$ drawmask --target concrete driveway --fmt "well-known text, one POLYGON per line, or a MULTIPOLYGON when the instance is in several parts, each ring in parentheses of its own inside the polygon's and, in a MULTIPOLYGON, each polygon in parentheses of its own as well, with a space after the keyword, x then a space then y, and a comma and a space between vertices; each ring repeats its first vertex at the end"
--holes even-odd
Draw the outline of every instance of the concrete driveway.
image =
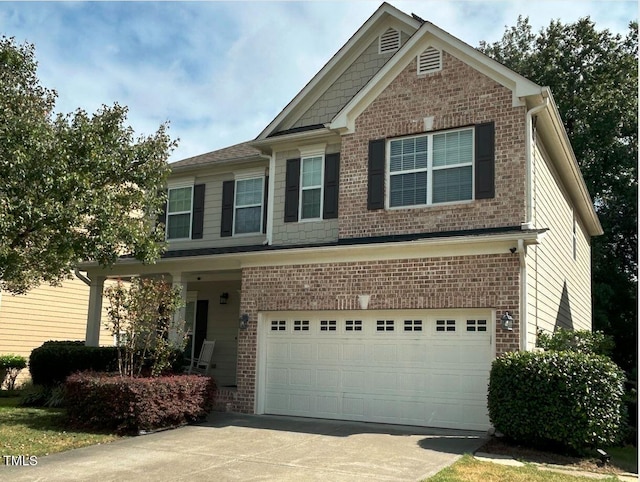
POLYGON ((134 437, 99 446, 93 446, 38 458, 36 466, 0 466, 0 480, 23 481, 208 481, 252 481, 256 480, 277 481, 416 481, 425 479, 451 464, 465 453, 472 453, 484 443, 486 434, 478 432, 274 416, 213 413, 205 423, 138 437, 134 437))

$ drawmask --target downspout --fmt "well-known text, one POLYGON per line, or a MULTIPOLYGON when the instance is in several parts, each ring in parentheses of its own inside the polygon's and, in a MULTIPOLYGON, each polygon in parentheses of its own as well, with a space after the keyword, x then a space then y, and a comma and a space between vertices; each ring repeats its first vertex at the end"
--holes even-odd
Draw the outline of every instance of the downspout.
POLYGON ((533 229, 533 196, 532 175, 533 153, 532 148, 533 140, 532 123, 533 115, 547 107, 549 102, 547 89, 543 89, 541 93, 544 102, 532 108, 526 113, 525 120, 525 151, 526 173, 526 211, 525 220, 522 224, 522 229, 533 229))
POLYGON ((517 252, 519 256, 520 266, 520 315, 521 351, 527 351, 527 336, 528 332, 527 319, 528 319, 527 314, 528 309, 527 300, 527 280, 526 257, 526 249, 523 239, 518 239, 517 244, 517 252))
POLYGON ((91 286, 91 281, 88 277, 81 273, 79 269, 75 267, 74 272, 75 276, 77 277, 86 284, 86 285, 91 286))

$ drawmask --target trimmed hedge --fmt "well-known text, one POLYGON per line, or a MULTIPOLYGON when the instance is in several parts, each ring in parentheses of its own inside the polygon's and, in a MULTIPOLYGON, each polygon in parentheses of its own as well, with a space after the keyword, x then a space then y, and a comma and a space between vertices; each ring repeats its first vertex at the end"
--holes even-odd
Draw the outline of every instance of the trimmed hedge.
POLYGON ((619 440, 624 423, 624 372, 606 357, 569 351, 554 351, 549 352, 516 352, 507 354, 493 361, 490 377, 488 401, 489 415, 494 428, 516 441, 530 445, 560 445, 580 453, 587 447, 614 445, 619 440))
MULTIPOLYGON (((81 371, 118 372, 117 351, 116 346, 100 347, 86 346, 83 341, 47 341, 41 346, 33 350, 30 357, 29 367, 34 384, 49 387, 62 383, 70 374, 81 371)), ((171 372, 178 373, 182 371, 183 359, 183 354, 181 350, 176 350, 173 355, 171 372)), ((153 356, 152 352, 149 357, 153 356)))
POLYGON ((212 378, 196 375, 185 375, 149 378, 132 378, 87 372, 70 375, 65 382, 65 402, 70 423, 74 426, 102 430, 114 431, 124 434, 129 434, 182 425, 205 417, 212 409, 215 384, 212 378))
POLYGON ((83 341, 48 341, 32 351, 29 361, 29 367, 34 384, 48 387, 63 383, 67 376, 75 372, 89 370, 105 372, 112 371, 117 371, 117 347, 96 347, 86 346, 83 341))

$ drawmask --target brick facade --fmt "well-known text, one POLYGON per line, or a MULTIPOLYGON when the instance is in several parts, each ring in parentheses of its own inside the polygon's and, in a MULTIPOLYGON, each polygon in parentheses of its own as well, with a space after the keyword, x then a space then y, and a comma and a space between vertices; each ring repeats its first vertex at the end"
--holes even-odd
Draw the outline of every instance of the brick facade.
POLYGON ((415 60, 409 64, 356 120, 356 133, 343 136, 341 156, 339 238, 347 238, 518 225, 525 220, 525 107, 512 107, 512 92, 443 51, 443 71, 417 76, 415 60), (452 205, 402 209, 367 211, 367 169, 369 140, 394 137, 424 132, 424 117, 434 117, 433 130, 466 126, 488 121, 495 121, 495 164, 496 198, 452 205))
POLYGON ((244 268, 242 274, 242 291, 241 312, 249 315, 249 328, 241 332, 238 340, 237 395, 232 410, 253 413, 255 400, 257 332, 257 312, 304 310, 358 310, 357 295, 364 293, 371 294, 368 310, 395 309, 492 308, 497 310, 496 326, 500 325, 499 319, 506 310, 514 317, 514 329, 511 333, 496 328, 496 355, 519 349, 519 262, 517 256, 507 254, 378 261, 244 268))

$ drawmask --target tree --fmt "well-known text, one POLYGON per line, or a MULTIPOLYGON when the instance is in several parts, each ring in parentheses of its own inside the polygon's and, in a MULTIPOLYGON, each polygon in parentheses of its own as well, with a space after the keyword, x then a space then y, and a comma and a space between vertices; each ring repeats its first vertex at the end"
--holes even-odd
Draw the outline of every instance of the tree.
POLYGON ((175 144, 167 134, 167 125, 163 124, 154 135, 134 139, 133 130, 125 125, 128 108, 118 105, 104 106, 91 116, 81 109, 69 114, 54 114, 56 92, 40 85, 34 46, 30 44, 18 45, 13 38, 1 37, 0 42, 0 190, 0 289, 20 294, 43 282, 55 284, 65 278, 80 260, 93 260, 104 266, 112 265, 120 255, 131 254, 143 262, 153 262, 162 250, 163 228, 151 221, 161 211, 164 184, 170 170, 166 161, 175 144))
POLYGON ((527 18, 519 17, 516 27, 507 28, 501 40, 492 44, 481 42, 479 50, 538 84, 550 86, 605 234, 592 240, 593 327, 613 336, 617 347, 612 358, 627 371, 637 366, 637 203, 638 119, 638 22, 631 22, 626 36, 612 34, 609 30, 597 30, 594 23, 587 17, 567 25, 554 21, 535 35, 527 18))
POLYGON ((140 376, 149 356, 151 356, 150 376, 159 376, 171 366, 173 353, 184 348, 184 320, 174 321, 174 312, 183 305, 180 288, 174 288, 163 279, 156 280, 136 277, 127 286, 121 281, 105 290, 105 294, 110 303, 107 312, 109 320, 105 325, 115 337, 118 354, 118 366, 120 375, 129 377, 140 376))

